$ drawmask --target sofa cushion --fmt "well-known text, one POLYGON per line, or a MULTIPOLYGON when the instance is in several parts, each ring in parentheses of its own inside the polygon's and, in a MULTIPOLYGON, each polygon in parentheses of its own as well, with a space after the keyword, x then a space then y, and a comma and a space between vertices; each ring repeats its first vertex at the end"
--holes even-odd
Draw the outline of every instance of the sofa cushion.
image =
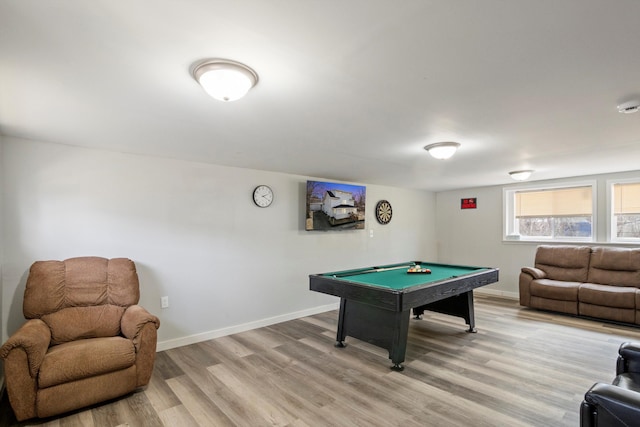
POLYGON ((549 299, 565 301, 578 301, 578 291, 581 283, 577 282, 569 282, 546 279, 540 279, 531 281, 530 290, 531 296, 534 296, 549 299))
POLYGON ((617 308, 635 309, 636 295, 637 289, 633 287, 627 287, 613 286, 589 283, 585 283, 580 286, 578 293, 578 298, 580 302, 608 307, 617 308))
POLYGON ((70 342, 51 347, 45 356, 40 369, 38 380, 39 387, 44 388, 93 376, 128 368, 134 364, 136 356, 133 341, 120 337, 109 337, 107 338, 95 338, 70 342))
POLYGON ((542 245, 537 248, 535 260, 535 267, 546 272, 548 279, 560 281, 579 282, 586 282, 589 264, 589 259, 592 249, 588 246, 570 246, 564 245, 554 246, 542 245))
POLYGON ((587 282, 616 286, 631 286, 640 288, 640 249, 604 247, 594 247, 591 256, 587 282))

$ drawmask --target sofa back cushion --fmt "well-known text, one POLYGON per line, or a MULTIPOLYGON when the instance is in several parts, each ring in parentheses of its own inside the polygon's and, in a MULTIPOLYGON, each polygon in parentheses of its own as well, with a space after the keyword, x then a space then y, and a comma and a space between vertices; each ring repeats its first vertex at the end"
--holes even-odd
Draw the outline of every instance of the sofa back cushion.
POLYGON ((591 252, 591 248, 587 246, 574 246, 562 245, 556 246, 542 245, 537 248, 535 260, 535 267, 545 272, 548 279, 561 281, 586 282, 589 268, 589 260, 591 252))
POLYGON ((628 286, 640 288, 640 249, 633 248, 594 247, 592 251, 588 276, 588 282, 593 283, 617 286, 628 286))
POLYGON ((120 334, 120 321, 125 308, 139 302, 139 284, 134 262, 124 258, 109 259, 97 257, 80 257, 59 261, 39 261, 32 264, 26 286, 23 307, 24 316, 28 319, 37 318, 42 319, 49 326, 54 344, 85 338, 113 336, 120 334))

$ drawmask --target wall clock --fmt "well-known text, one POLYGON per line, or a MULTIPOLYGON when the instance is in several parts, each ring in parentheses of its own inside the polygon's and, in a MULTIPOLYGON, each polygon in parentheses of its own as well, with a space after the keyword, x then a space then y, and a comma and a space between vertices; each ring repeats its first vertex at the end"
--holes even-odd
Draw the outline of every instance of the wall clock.
POLYGON ((269 186, 265 185, 259 185, 254 189, 253 194, 253 200, 256 205, 260 207, 265 208, 271 205, 273 201, 274 196, 273 191, 269 186))
POLYGON ((375 210, 376 220, 381 224, 387 224, 391 221, 392 215, 392 208, 390 203, 386 200, 382 200, 377 203, 375 210))

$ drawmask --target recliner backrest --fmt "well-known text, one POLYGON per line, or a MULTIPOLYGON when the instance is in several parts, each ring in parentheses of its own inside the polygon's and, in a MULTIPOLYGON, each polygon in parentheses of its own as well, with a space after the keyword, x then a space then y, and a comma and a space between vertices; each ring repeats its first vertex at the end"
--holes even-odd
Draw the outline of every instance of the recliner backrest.
POLYGON ((592 251, 587 281, 591 283, 619 286, 640 287, 640 249, 632 248, 594 247, 592 251))
POLYGON ((119 335, 122 315, 127 307, 139 303, 139 282, 134 262, 125 258, 78 257, 60 261, 38 261, 32 265, 25 289, 23 312, 26 319, 38 318, 43 320, 51 330, 53 345, 78 339, 119 335))
POLYGON ((537 248, 535 260, 535 267, 544 271, 549 279, 563 281, 586 282, 588 273, 591 250, 590 246, 577 246, 559 245, 555 246, 547 245, 542 245, 537 248))

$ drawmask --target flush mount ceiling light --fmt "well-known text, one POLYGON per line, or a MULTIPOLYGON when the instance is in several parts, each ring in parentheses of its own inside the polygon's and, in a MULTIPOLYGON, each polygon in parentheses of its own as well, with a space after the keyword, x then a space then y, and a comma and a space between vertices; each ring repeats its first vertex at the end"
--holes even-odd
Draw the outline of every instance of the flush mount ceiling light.
POLYGON ((258 75, 253 69, 241 63, 235 61, 220 59, 211 59, 198 64, 193 70, 193 76, 210 96, 216 99, 227 102, 236 100, 243 97, 258 81, 258 75))
POLYGON ((509 174, 514 180, 519 181, 523 181, 528 179, 534 171, 532 170, 518 170, 520 171, 515 171, 509 172, 509 174))
POLYGON ((617 106, 618 112, 626 114, 634 113, 639 111, 640 109, 640 101, 636 100, 626 102, 617 106))
POLYGON ((443 160, 452 157, 460 145, 459 143, 453 142, 440 142, 425 146, 424 149, 428 151, 431 156, 437 159, 443 160))

